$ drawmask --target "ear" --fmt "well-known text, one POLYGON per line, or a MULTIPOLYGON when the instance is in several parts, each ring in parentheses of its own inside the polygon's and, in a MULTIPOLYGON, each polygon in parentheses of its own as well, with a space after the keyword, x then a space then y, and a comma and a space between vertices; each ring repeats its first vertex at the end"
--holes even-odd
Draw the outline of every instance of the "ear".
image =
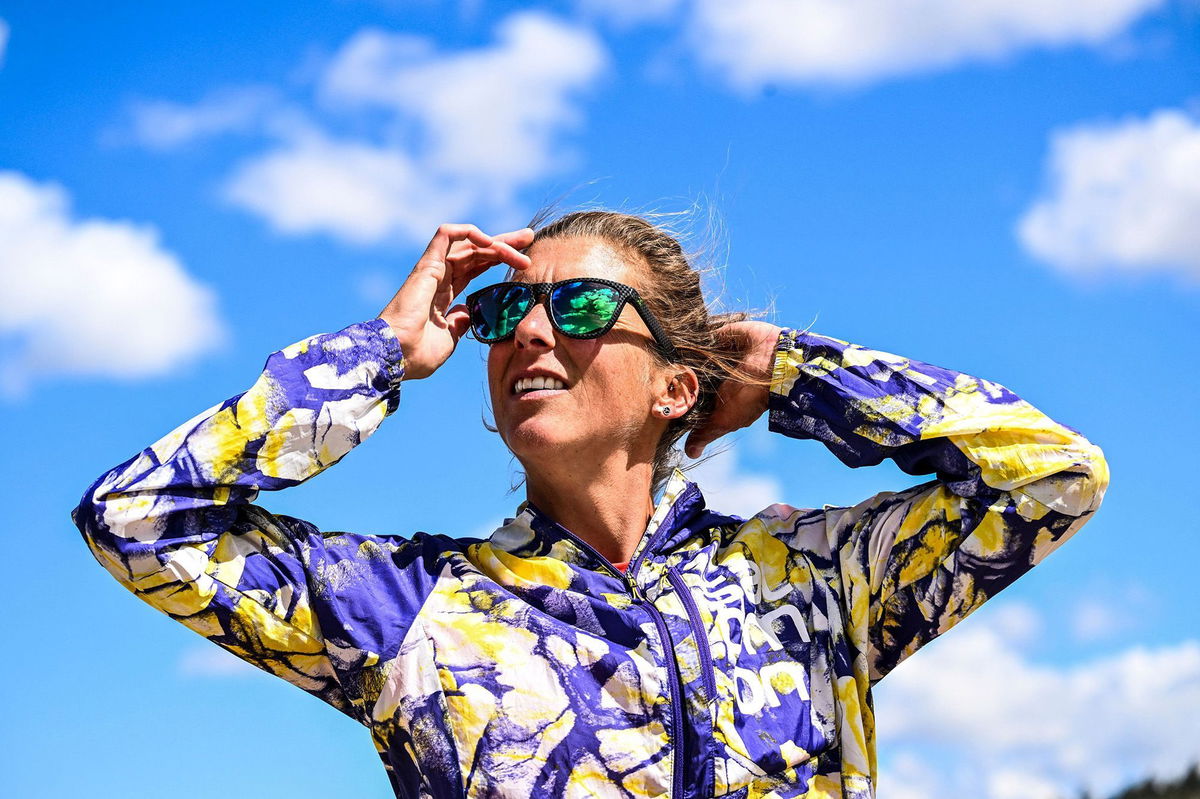
POLYGON ((698 399, 699 383, 696 373, 690 367, 681 365, 672 365, 660 372, 655 382, 655 403, 650 413, 656 418, 666 420, 676 419, 687 413, 698 399), (667 414, 662 411, 668 409, 667 414))

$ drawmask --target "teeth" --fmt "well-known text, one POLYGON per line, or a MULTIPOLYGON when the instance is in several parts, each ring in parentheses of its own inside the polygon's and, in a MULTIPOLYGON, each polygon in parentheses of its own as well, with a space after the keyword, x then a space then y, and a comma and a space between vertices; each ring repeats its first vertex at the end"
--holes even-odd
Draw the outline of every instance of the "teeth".
POLYGON ((555 378, 550 377, 536 376, 537 377, 519 379, 514 385, 513 389, 513 393, 520 393, 530 390, 541 390, 545 389, 560 390, 565 389, 565 384, 561 381, 555 378))

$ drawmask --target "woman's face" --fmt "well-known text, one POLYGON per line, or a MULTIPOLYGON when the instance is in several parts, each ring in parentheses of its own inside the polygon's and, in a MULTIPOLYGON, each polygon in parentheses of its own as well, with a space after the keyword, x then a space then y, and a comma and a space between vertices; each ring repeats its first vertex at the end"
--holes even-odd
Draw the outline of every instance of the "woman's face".
MULTIPOLYGON (((614 328, 598 338, 583 340, 569 338, 552 327, 544 299, 519 324, 512 339, 491 345, 488 357, 488 378, 496 427, 509 449, 523 462, 572 446, 600 455, 601 449, 654 447, 663 426, 651 424, 655 396, 652 376, 655 372, 652 335, 633 306, 627 302, 614 328), (516 391, 518 380, 534 376, 551 377, 561 381, 565 388, 516 391)), ((540 240, 529 252, 533 265, 512 279, 523 282, 546 283, 581 277, 596 277, 617 281, 641 290, 642 274, 605 242, 587 237, 540 240)))

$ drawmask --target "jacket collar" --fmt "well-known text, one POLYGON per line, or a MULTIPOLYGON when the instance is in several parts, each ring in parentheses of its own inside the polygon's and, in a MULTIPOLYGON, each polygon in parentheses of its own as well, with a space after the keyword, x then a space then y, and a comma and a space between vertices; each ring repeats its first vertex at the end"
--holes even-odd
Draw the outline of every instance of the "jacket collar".
MULTIPOLYGON (((606 569, 606 562, 593 548, 527 501, 519 506, 517 516, 495 531, 489 539, 494 547, 521 557, 549 556, 588 570, 606 569)), ((682 471, 676 469, 665 487, 631 560, 631 567, 637 561, 669 551, 694 531, 705 514, 705 502, 698 486, 687 480, 682 471)))

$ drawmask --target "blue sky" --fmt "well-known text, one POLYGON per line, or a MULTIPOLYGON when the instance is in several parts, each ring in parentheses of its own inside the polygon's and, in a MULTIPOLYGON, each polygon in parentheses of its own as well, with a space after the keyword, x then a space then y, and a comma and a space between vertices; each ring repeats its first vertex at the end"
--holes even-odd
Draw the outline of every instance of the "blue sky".
MULTIPOLYGON (((250 386, 268 353, 298 339, 374 316, 399 284, 440 220, 468 220, 494 231, 519 226, 547 199, 715 216, 725 306, 770 309, 767 318, 999 381, 1105 448, 1113 475, 1105 506, 1079 536, 969 621, 897 671, 878 688, 882 796, 1063 796, 1181 770, 1200 755, 1200 606, 1194 580, 1200 547, 1194 503, 1200 237, 1200 4, 1154 0, 1012 0, 1004 5, 804 0, 594 0, 539 4, 345 1, 298 4, 5 3, 0 10, 0 407, 6 415, 7 654, 1 663, 0 794, 7 796, 211 796, 214 782, 235 796, 391 795, 366 731, 288 685, 253 671, 125 593, 94 561, 67 517, 89 481, 203 409, 250 386)), ((260 503, 332 529, 484 534, 522 499, 507 491, 516 470, 498 439, 483 429, 482 348, 469 340, 433 379, 405 386, 400 411, 334 470, 260 503)), ((915 481, 889 465, 850 471, 818 445, 775 437, 758 424, 694 474, 715 507, 748 514, 775 500, 801 506, 850 503, 915 481)))

